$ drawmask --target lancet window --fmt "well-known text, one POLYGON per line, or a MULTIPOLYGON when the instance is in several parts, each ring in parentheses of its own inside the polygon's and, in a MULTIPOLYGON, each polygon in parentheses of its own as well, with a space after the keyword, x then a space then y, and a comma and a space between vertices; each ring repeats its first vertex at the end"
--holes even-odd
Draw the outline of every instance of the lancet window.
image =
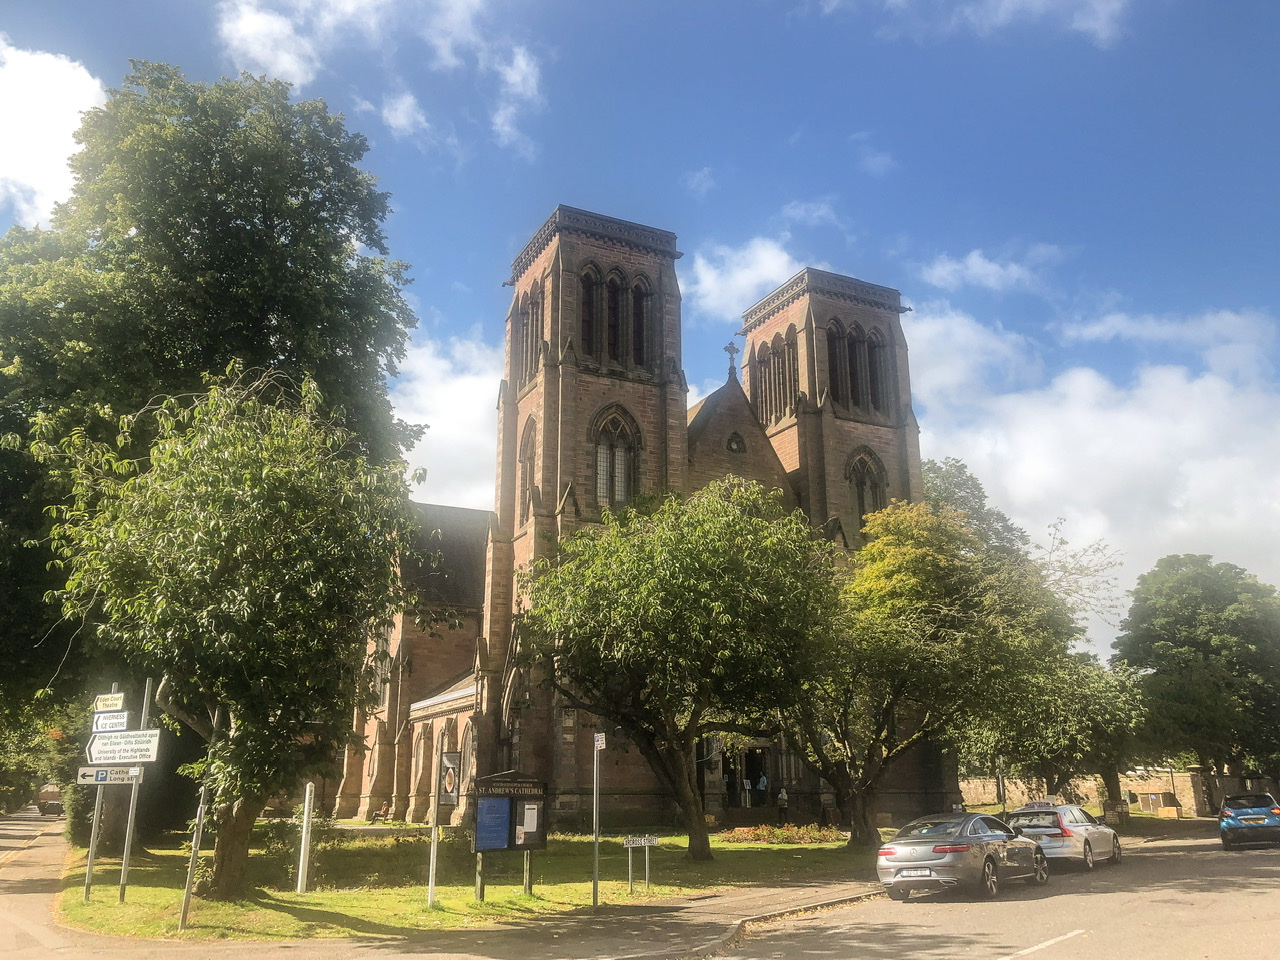
POLYGON ((846 464, 845 473, 846 480, 851 484, 854 503, 860 529, 864 526, 866 515, 885 508, 888 504, 888 490, 887 475, 882 461, 870 448, 861 447, 850 456, 846 464))
POLYGON ((615 509, 628 503, 636 494, 639 449, 640 445, 639 431, 633 419, 620 407, 614 406, 605 411, 598 420, 594 432, 596 459, 596 499, 599 506, 615 509))
POLYGON ((517 466, 517 485, 519 501, 517 506, 518 520, 521 525, 530 519, 536 464, 536 422, 531 418, 526 424, 519 447, 517 466))

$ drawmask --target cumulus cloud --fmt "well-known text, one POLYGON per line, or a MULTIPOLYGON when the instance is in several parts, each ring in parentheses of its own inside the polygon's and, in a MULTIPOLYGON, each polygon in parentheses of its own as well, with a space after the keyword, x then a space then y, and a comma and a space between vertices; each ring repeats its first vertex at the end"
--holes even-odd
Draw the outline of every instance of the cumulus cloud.
POLYGON ((499 145, 515 147, 528 156, 532 151, 532 142, 519 130, 518 123, 521 112, 526 108, 540 102, 540 69, 538 61, 523 46, 516 46, 511 50, 509 59, 498 64, 496 69, 502 83, 497 105, 491 116, 492 128, 499 145))
POLYGON ((699 199, 703 199, 717 185, 713 176, 711 167, 704 167, 698 170, 686 173, 681 178, 682 185, 692 194, 699 199))
POLYGON ((786 204, 780 213, 784 219, 807 226, 815 226, 828 225, 841 226, 841 221, 836 213, 831 201, 826 199, 817 201, 793 201, 786 204))
MULTIPOLYGON (((429 65, 441 71, 470 70, 483 80, 493 99, 487 111, 492 134, 499 145, 532 155, 533 143, 520 129, 520 119, 541 101, 539 60, 526 46, 500 37, 501 28, 491 26, 490 0, 219 0, 217 30, 226 54, 240 69, 280 77, 301 87, 315 80, 330 52, 354 46, 381 53, 393 37, 397 44, 425 43, 429 65)), ((402 78, 391 77, 388 86, 401 92, 386 95, 379 113, 393 135, 401 137, 427 129, 426 117, 413 94, 405 92, 402 78)), ((357 104, 368 105, 370 98, 356 97, 357 104)))
POLYGON ((425 130, 428 125, 426 117, 413 94, 406 91, 396 96, 385 98, 380 113, 383 121, 395 136, 400 137, 407 136, 425 130))
MULTIPOLYGON (((1245 567, 1269 583, 1280 584, 1280 562, 1272 546, 1280 533, 1280 495, 1274 479, 1280 469, 1280 387, 1272 380, 1241 377, 1232 369, 1193 371, 1190 366, 1166 363, 1142 366, 1129 382, 1117 382, 1095 369, 1080 366, 1041 383, 1036 368, 1022 366, 1035 347, 1013 333, 985 326, 961 312, 922 309, 903 318, 911 349, 912 385, 922 430, 921 445, 925 457, 959 456, 983 482, 993 502, 1034 535, 1058 517, 1068 518, 1068 535, 1079 544, 1102 537, 1124 554, 1121 585, 1126 590, 1161 557, 1173 553, 1205 553, 1245 567), (979 358, 959 359, 972 350, 979 358)), ((1146 336, 1202 327, 1204 318, 1167 318, 1161 325, 1110 323, 1109 329, 1137 331, 1146 336)), ((1095 623, 1091 637, 1106 651, 1114 633, 1095 623)))
POLYGON ((687 290, 695 310, 718 320, 736 322, 746 310, 766 294, 799 271, 803 265, 784 248, 788 238, 785 234, 782 238, 755 237, 736 247, 711 243, 693 254, 692 278, 688 283, 687 290))
POLYGON ((967 286, 977 287, 997 292, 1016 290, 1035 291, 1043 286, 1038 270, 1061 259, 1061 250, 1052 244, 1036 244, 1029 248, 1021 260, 1006 258, 1002 260, 989 258, 981 249, 975 249, 959 259, 943 254, 920 269, 920 277, 927 283, 949 291, 954 291, 967 286))
POLYGON ((82 112, 106 103, 106 87, 81 64, 62 55, 13 47, 4 34, 0 34, 0 209, 8 207, 15 222, 31 227, 47 221, 55 204, 68 198, 74 181, 67 165, 67 158, 78 149, 73 136, 80 124, 82 112))
POLYGON ((919 32, 923 31, 947 33, 965 30, 986 36, 1021 23, 1046 22, 1086 36, 1099 46, 1106 47, 1118 40, 1123 31, 1123 18, 1134 0, 821 0, 820 9, 827 14, 843 9, 881 8, 889 22, 889 31, 919 32))
POLYGON ((503 349, 477 339, 455 338, 444 341, 422 339, 411 346, 399 367, 401 373, 391 385, 390 396, 397 416, 408 422, 429 425, 422 440, 406 455, 411 469, 427 468, 426 483, 413 491, 416 499, 435 503, 491 510, 494 502, 497 424, 497 389, 503 373, 503 349))

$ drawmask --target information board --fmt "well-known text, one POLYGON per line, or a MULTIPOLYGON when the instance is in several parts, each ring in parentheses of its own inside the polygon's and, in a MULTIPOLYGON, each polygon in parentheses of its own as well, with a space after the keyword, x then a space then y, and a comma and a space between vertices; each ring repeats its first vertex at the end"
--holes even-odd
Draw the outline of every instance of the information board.
POLYGON ((474 852, 510 849, 512 826, 512 801, 506 797, 479 797, 477 803, 477 813, 474 852))

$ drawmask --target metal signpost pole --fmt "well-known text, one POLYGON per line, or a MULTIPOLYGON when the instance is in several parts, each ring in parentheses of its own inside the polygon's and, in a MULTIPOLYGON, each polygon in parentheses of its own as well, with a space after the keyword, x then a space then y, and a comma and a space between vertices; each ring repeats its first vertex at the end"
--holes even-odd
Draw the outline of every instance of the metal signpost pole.
MULTIPOLYGON (((179 930, 184 931, 186 927, 196 867, 198 862, 201 840, 208 802, 209 784, 209 770, 206 769, 202 784, 199 803, 192 841, 192 849, 180 917, 179 930)), ((210 755, 217 740, 222 718, 222 708, 220 704, 216 709, 210 743, 210 755)))
POLYGON ((593 767, 593 907, 598 907, 599 901, 599 840, 600 836, 599 821, 600 760, 601 753, 605 746, 605 733, 596 733, 595 738, 593 756, 594 760, 593 767))
MULTIPOLYGON (((135 779, 132 785, 121 870, 118 903, 125 903, 126 888, 133 840, 140 783, 140 779, 135 779)), ((145 683, 144 697, 141 710, 139 730, 146 730, 149 719, 149 707, 152 691, 152 678, 148 677, 145 683)))
MULTIPOLYGON (((101 814, 105 788, 105 784, 99 784, 96 795, 87 860, 85 884, 83 897, 85 902, 89 902, 93 876, 93 871, 101 820, 101 814)), ((112 682, 111 693, 114 694, 118 692, 118 682, 112 682)))
POLYGON ((308 782, 305 793, 303 817, 300 846, 301 845, 296 892, 302 894, 307 892, 309 875, 309 860, 312 826, 312 816, 315 794, 315 782, 308 782))
POLYGON ((434 766, 435 782, 432 798, 431 817, 431 838, 429 868, 429 881, 427 907, 432 910, 435 906, 435 897, 439 827, 438 823, 440 794, 442 787, 442 779, 443 751, 445 739, 445 725, 442 721, 437 738, 434 766))

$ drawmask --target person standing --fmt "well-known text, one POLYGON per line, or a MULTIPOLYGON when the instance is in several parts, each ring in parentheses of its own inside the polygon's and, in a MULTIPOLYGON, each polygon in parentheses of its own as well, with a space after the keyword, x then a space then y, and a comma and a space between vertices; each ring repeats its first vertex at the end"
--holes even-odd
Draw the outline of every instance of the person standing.
POLYGON ((777 798, 778 816, 778 825, 782 826, 787 823, 788 815, 788 805, 789 799, 785 786, 779 790, 777 798))
POLYGON ((761 806, 767 805, 769 784, 766 776, 762 771, 757 786, 759 802, 761 806))

